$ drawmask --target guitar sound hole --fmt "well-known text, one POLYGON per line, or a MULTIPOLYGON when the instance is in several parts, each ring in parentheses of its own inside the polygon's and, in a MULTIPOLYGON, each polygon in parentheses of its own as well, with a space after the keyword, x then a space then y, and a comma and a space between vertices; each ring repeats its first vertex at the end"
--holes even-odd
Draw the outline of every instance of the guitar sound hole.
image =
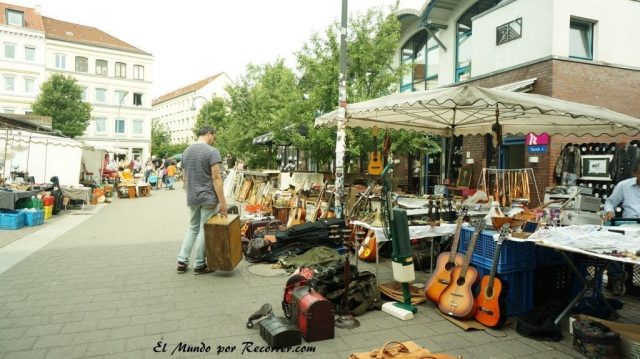
POLYGON ((493 290, 492 288, 488 288, 486 291, 486 296, 488 297, 492 297, 493 295, 493 290))
POLYGON ((465 284, 465 278, 461 277, 457 279, 456 284, 459 286, 461 286, 465 284))
POLYGON ((445 269, 448 271, 452 271, 451 270, 455 265, 455 263, 449 262, 448 261, 445 265, 445 269))

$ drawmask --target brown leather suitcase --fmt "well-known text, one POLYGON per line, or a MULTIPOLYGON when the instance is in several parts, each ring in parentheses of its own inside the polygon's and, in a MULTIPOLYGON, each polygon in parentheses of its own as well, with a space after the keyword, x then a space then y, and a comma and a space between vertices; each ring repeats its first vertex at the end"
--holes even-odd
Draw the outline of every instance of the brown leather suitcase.
POLYGON ((321 294, 306 286, 302 286, 295 289, 293 293, 291 322, 300 329, 301 334, 307 342, 319 341, 334 338, 335 334, 335 311, 333 303, 325 298, 321 294))
POLYGON ((230 214, 224 217, 217 215, 213 217, 204 224, 205 238, 205 249, 207 264, 209 270, 218 270, 229 271, 233 270, 243 257, 240 229, 240 223, 239 216, 230 214))

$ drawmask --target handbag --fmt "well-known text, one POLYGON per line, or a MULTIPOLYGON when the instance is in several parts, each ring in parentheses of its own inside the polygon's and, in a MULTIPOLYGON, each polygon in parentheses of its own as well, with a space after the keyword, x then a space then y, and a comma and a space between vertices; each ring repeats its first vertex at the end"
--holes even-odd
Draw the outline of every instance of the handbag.
POLYGON ((396 359, 451 359, 462 358, 461 356, 457 357, 446 354, 438 353, 431 353, 428 349, 424 348, 412 341, 401 342, 395 341, 388 341, 382 348, 367 352, 350 354, 349 359, 396 359))
POLYGON ((258 263, 262 261, 270 249, 270 242, 264 239, 264 237, 254 237, 250 242, 246 248, 244 256, 247 261, 251 263, 258 263))

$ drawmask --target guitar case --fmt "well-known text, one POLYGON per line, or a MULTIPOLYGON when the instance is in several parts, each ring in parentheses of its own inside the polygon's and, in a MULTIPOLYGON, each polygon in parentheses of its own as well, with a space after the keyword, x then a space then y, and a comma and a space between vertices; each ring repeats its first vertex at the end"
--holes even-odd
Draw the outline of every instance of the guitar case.
POLYGON ((259 322, 259 328, 261 336, 271 348, 282 348, 296 346, 301 344, 301 334, 299 329, 285 318, 272 316, 259 322))
POLYGON ((292 323, 300 329, 301 334, 307 342, 311 342, 331 339, 335 337, 335 319, 334 317, 335 311, 333 303, 311 288, 306 286, 301 286, 293 290, 292 311, 292 315, 291 319, 292 323))

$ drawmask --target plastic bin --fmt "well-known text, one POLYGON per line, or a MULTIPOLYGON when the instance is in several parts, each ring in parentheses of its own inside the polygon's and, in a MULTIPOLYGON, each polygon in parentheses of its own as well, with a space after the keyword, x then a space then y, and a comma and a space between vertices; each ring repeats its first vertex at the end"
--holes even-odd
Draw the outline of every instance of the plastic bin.
MULTIPOLYGON (((561 266, 566 264, 561 251, 546 247, 540 246, 536 246, 535 250, 536 268, 550 267, 554 267, 561 266)), ((571 258, 571 252, 565 253, 571 258)))
POLYGON ((53 210, 53 206, 45 206, 44 209, 44 219, 46 220, 52 217, 53 210))
POLYGON ((44 220, 44 210, 40 209, 23 209, 22 212, 24 213, 25 219, 25 225, 29 227, 31 226, 35 226, 43 224, 44 220))
POLYGON ((14 230, 22 228, 25 224, 25 214, 21 211, 2 211, 0 214, 0 229, 5 230, 14 230))
POLYGON ((55 201, 55 197, 51 196, 46 196, 42 198, 43 203, 43 207, 46 206, 53 206, 55 201))
MULTIPOLYGON (((534 270, 524 270, 522 271, 515 271, 497 274, 496 276, 502 283, 503 287, 501 295, 504 297, 505 309, 507 317, 521 316, 524 315, 533 308, 535 291, 534 282, 534 270)), ((474 266, 478 273, 478 280, 477 287, 473 293, 479 292, 479 284, 483 276, 490 274, 491 269, 480 266, 474 266)))
POLYGON ((22 198, 15 202, 15 209, 33 208, 38 209, 42 209, 43 207, 43 201, 35 197, 30 197, 32 198, 22 198))
MULTIPOLYGON (((498 261, 497 272, 502 273, 518 271, 529 271, 535 269, 536 262, 535 251, 535 244, 531 242, 519 242, 504 240, 500 248, 500 256, 498 261)), ((493 235, 498 232, 491 230, 485 230, 480 233, 476 242, 471 260, 471 264, 490 269, 492 266, 496 243, 493 239, 493 235)), ((466 253, 473 231, 471 228, 462 228, 459 247, 459 253, 466 253)))

